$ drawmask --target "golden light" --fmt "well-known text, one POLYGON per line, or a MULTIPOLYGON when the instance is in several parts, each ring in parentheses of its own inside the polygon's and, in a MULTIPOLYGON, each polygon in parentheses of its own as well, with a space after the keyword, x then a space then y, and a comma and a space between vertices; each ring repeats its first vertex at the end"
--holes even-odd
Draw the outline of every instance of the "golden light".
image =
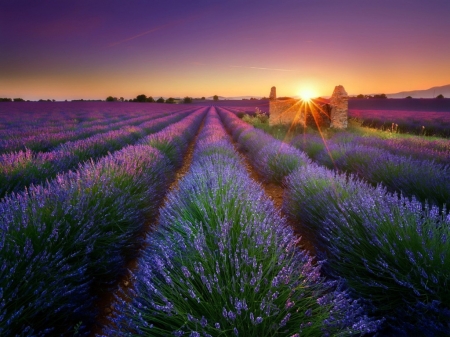
POLYGON ((310 89, 306 88, 304 89, 302 89, 299 94, 300 98, 304 101, 309 101, 316 96, 314 92, 310 89))

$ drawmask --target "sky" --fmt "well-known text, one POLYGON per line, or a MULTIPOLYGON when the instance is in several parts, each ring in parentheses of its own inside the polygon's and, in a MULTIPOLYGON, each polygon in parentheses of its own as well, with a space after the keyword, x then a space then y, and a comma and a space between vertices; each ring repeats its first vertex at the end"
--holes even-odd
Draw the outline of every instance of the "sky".
POLYGON ((387 93, 421 89, 450 84, 450 0, 189 0, 40 0, 0 0, 0 97, 20 97, 26 99, 104 99, 108 96, 133 98, 140 94, 156 97, 263 96, 268 97, 272 86, 276 86, 278 96, 293 96, 309 90, 316 96, 330 96, 336 85, 343 85, 349 95, 387 93))

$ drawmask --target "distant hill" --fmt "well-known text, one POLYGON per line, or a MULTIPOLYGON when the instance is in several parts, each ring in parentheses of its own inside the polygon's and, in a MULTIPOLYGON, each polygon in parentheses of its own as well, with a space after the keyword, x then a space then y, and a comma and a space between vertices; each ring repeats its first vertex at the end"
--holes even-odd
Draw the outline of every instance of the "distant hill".
POLYGON ((388 99, 389 98, 404 98, 408 96, 410 96, 413 98, 434 98, 440 94, 441 94, 446 98, 450 98, 450 84, 444 86, 434 87, 424 90, 419 90, 407 91, 391 94, 387 94, 388 99))

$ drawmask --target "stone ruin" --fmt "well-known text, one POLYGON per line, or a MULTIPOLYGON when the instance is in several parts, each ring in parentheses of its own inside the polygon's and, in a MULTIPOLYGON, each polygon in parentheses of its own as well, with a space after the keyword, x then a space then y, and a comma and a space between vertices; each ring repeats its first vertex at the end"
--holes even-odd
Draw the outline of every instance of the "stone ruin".
POLYGON ((343 86, 341 85, 336 86, 332 95, 330 99, 330 103, 329 104, 331 108, 330 118, 331 120, 330 127, 337 129, 343 129, 347 128, 348 124, 348 95, 343 86))
MULTIPOLYGON (((276 125, 280 124, 292 126, 293 125, 310 126, 324 128, 328 128, 343 129, 347 128, 348 122, 348 96, 343 86, 336 86, 330 100, 320 99, 315 100, 310 104, 305 104, 303 101, 295 99, 282 99, 284 100, 271 99, 269 103, 269 125, 276 125)), ((275 87, 272 87, 271 96, 274 91, 275 87)))
POLYGON ((272 101, 277 99, 276 94, 276 88, 274 85, 271 89, 269 97, 269 101, 270 100, 272 101))

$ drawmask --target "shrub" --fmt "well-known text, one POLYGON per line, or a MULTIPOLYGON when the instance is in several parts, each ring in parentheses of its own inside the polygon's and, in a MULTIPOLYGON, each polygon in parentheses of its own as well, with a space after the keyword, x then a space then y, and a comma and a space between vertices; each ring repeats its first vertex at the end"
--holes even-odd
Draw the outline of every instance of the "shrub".
POLYGON ((237 117, 241 119, 245 116, 246 116, 246 113, 242 111, 240 111, 236 113, 237 117))

